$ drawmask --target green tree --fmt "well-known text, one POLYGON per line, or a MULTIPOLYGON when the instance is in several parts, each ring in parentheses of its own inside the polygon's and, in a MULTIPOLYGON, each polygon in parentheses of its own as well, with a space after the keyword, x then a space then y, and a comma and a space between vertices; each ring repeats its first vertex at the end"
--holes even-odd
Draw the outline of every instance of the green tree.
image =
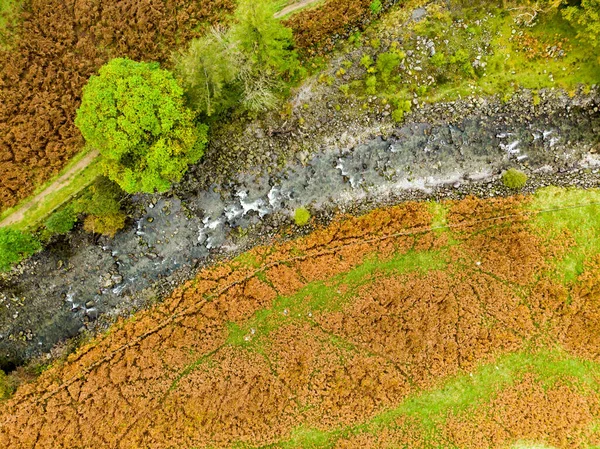
POLYGON ((293 48, 292 31, 282 25, 280 21, 274 18, 274 6, 272 2, 249 0, 241 0, 236 11, 234 24, 226 32, 217 28, 203 38, 193 41, 185 52, 175 58, 176 74, 184 86, 191 105, 201 114, 209 116, 226 110, 240 103, 245 110, 255 112, 267 110, 276 105, 278 96, 286 87, 286 81, 291 80, 300 69, 297 56, 293 48))
POLYGON ((199 114, 210 116, 222 112, 235 104, 240 95, 239 88, 236 84, 240 75, 242 58, 240 56, 236 43, 231 40, 223 29, 215 27, 212 31, 203 37, 192 41, 187 51, 182 53, 175 58, 175 72, 184 87, 190 103, 199 114))
POLYGON ((235 14, 236 21, 230 30, 231 39, 238 43, 239 49, 246 59, 245 65, 250 67, 255 71, 266 72, 272 75, 285 75, 295 72, 298 67, 297 55, 293 50, 293 37, 292 30, 283 26, 279 20, 274 18, 275 6, 274 2, 251 0, 241 0, 235 14))
POLYGON ((121 210, 121 202, 124 196, 123 192, 116 183, 105 177, 100 177, 94 184, 87 189, 81 197, 75 202, 74 207, 75 211, 87 215, 84 221, 84 230, 88 232, 93 232, 113 237, 117 232, 124 227, 127 215, 121 210))
POLYGON ((183 90, 169 71, 161 69, 158 63, 137 62, 122 58, 116 58, 104 65, 97 76, 92 76, 83 90, 82 102, 77 114, 75 122, 88 143, 100 151, 104 159, 108 176, 129 193, 142 192, 167 191, 173 181, 179 181, 189 164, 200 160, 207 140, 207 129, 206 125, 194 126, 192 113, 184 105, 183 90))
POLYGON ((578 33, 578 37, 596 47, 600 46, 600 0, 581 0, 580 6, 569 6, 563 9, 563 15, 576 29, 578 33))
POLYGON ((42 247, 40 243, 33 235, 14 229, 5 227, 0 229, 0 271, 6 271, 13 265, 37 251, 42 247))
POLYGON ((77 220, 77 215, 74 210, 72 206, 67 206, 52 214, 48 219, 45 224, 46 229, 52 233, 57 234, 65 234, 72 230, 77 220))
POLYGON ((270 2, 251 0, 241 0, 235 14, 236 21, 230 30, 231 39, 236 42, 243 62, 239 76, 242 86, 241 102, 245 109, 254 112, 267 110, 275 106, 277 99, 277 93, 284 89, 285 85, 284 80, 292 77, 299 67, 297 56, 293 48, 293 39, 292 30, 283 26, 279 20, 274 18, 275 8, 274 3, 270 2))

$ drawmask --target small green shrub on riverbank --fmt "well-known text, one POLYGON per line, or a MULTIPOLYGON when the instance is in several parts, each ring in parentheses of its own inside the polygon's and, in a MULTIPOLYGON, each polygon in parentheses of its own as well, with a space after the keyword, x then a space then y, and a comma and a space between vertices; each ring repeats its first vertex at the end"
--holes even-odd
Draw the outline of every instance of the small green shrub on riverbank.
POLYGON ((21 231, 6 227, 0 229, 0 271, 6 271, 10 269, 12 265, 31 255, 40 249, 41 245, 35 236, 21 231))
POLYGON ((65 234, 72 230, 77 220, 77 215, 71 205, 69 205, 52 214, 48 219, 45 224, 46 229, 50 232, 54 234, 65 234))
POLYGON ((506 187, 514 190, 518 190, 524 187, 526 183, 528 178, 526 174, 516 169, 512 168, 503 173, 502 178, 503 183, 506 187))
POLYGON ((117 184, 104 177, 100 177, 74 204, 74 209, 77 213, 81 213, 86 215, 84 222, 84 228, 87 232, 103 234, 112 237, 121 229, 124 227, 127 216, 122 210, 121 205, 124 196, 124 192, 119 188, 117 184))
POLYGON ((309 221, 311 217, 311 214, 306 208, 302 207, 295 210, 294 219, 297 226, 305 226, 309 221))

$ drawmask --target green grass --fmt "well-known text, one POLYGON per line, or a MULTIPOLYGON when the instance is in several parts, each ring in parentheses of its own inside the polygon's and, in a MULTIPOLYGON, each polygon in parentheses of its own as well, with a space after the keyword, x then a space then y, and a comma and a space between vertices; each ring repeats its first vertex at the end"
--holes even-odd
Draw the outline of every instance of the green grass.
MULTIPOLYGON (((444 10, 437 19, 431 16, 421 22, 407 26, 403 36, 405 44, 397 49, 405 52, 415 46, 411 33, 427 36, 439 40, 450 39, 450 51, 463 51, 468 55, 465 64, 443 66, 442 72, 448 79, 433 85, 417 87, 412 77, 403 72, 389 82, 378 82, 376 90, 378 96, 394 104, 412 97, 415 92, 422 102, 450 101, 471 95, 500 95, 506 101, 519 87, 534 90, 533 102, 537 104, 541 101, 537 91, 546 88, 562 88, 573 94, 579 85, 589 86, 600 82, 600 59, 587 43, 576 39, 576 30, 558 13, 543 15, 533 28, 515 26, 512 16, 505 11, 495 10, 491 19, 476 8, 465 8, 454 14, 470 26, 465 30, 451 24, 450 14, 444 10), (533 59, 528 58, 522 50, 523 44, 516 40, 513 31, 526 33, 539 42, 542 49, 551 47, 566 38, 565 56, 560 58, 548 58, 539 56, 533 59), (487 67, 476 77, 475 73, 468 74, 465 67, 470 68, 470 63, 478 54, 487 67), (491 50, 488 55, 481 55, 478 48, 484 45, 489 40, 491 50), (487 20, 479 26, 474 26, 475 21, 483 18, 487 20)), ((421 63, 424 75, 435 75, 436 68, 431 59, 426 58, 421 63)), ((350 85, 359 98, 367 94, 364 82, 355 80, 350 85)), ((386 21, 384 27, 397 29, 397 19, 386 21)), ((438 48, 438 55, 445 55, 446 60, 452 56, 438 48)), ((365 54, 370 50, 364 46, 365 54)), ((371 75, 365 74, 364 79, 371 75)))
POLYGON ((448 206, 436 201, 432 201, 428 203, 429 211, 433 217, 431 225, 435 230, 437 232, 443 232, 443 229, 435 229, 438 228, 442 228, 448 226, 447 218, 448 206))
POLYGON ((548 187, 537 191, 530 206, 531 210, 540 210, 553 209, 552 211, 539 214, 533 221, 533 225, 543 233, 549 232, 549 239, 553 238, 566 229, 575 242, 575 246, 569 249, 564 259, 554 261, 556 273, 564 282, 572 282, 584 271, 584 260, 600 253, 600 190, 596 189, 585 190, 548 187))
MULTIPOLYGON (((328 449, 333 447, 338 439, 344 436, 363 433, 377 434, 386 428, 398 428, 397 420, 401 417, 409 417, 428 440, 429 447, 451 447, 448 442, 443 440, 439 429, 449 414, 477 413, 477 409, 491 400, 501 391, 515 383, 527 373, 532 373, 536 379, 549 386, 558 381, 568 379, 583 392, 599 391, 600 364, 572 357, 559 350, 532 353, 524 352, 502 356, 494 363, 481 366, 470 373, 465 372, 444 380, 433 389, 412 394, 398 406, 376 416, 368 422, 329 431, 303 427, 298 428, 285 440, 262 448, 279 448, 328 449)), ((514 444, 527 444, 517 440, 514 444)))
POLYGON ((0 0, 0 49, 4 50, 9 49, 13 41, 11 31, 7 26, 10 24, 16 25, 23 2, 22 0, 0 0))
POLYGON ((499 13, 491 20, 489 25, 495 36, 490 43, 494 54, 484 59, 487 64, 485 76, 475 79, 467 79, 434 87, 426 97, 426 101, 432 102, 444 100, 450 100, 470 95, 474 92, 480 95, 488 95, 501 94, 506 98, 520 87, 535 90, 556 87, 571 91, 580 85, 588 86, 600 81, 600 60, 589 48, 588 44, 577 39, 575 30, 559 13, 542 17, 537 25, 530 29, 523 29, 537 39, 550 45, 560 38, 566 38, 571 48, 567 49, 565 58, 528 59, 524 53, 520 51, 520 44, 510 40, 513 29, 524 30, 516 26, 509 15, 499 13))
POLYGON ((21 0, 0 0, 0 36, 7 23, 7 16, 10 16, 13 12, 19 8, 22 2, 21 0))

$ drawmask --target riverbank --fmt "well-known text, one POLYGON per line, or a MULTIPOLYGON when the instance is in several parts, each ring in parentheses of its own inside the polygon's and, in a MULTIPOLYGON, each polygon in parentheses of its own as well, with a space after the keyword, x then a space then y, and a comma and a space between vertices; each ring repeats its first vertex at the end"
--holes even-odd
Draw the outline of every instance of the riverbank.
MULTIPOLYGON (((337 121, 320 127, 321 149, 297 153, 280 169, 268 162, 269 149, 283 138, 291 145, 304 138, 301 134, 264 134, 256 139, 265 152, 251 169, 228 172, 229 183, 207 185, 206 178, 198 175, 215 162, 210 154, 169 195, 138 195, 132 199, 133 221, 112 240, 89 236, 79 230, 54 242, 49 248, 0 278, 0 368, 9 370, 51 351, 57 343, 72 337, 103 329, 118 316, 126 316, 160 299, 213 260, 233 256, 250 247, 308 231, 293 225, 293 213, 297 207, 307 207, 315 218, 312 225, 326 224, 339 213, 361 213, 378 207, 413 199, 459 198, 472 194, 485 198, 513 193, 500 182, 501 171, 514 166, 528 173, 529 179, 524 191, 531 192, 545 185, 572 185, 584 188, 600 186, 600 161, 597 157, 600 119, 598 90, 572 97, 558 90, 543 91, 540 104, 535 104, 529 91, 520 91, 507 103, 494 98, 465 100, 425 106, 400 126, 366 116, 361 132, 340 137, 337 121)), ((230 136, 233 148, 257 130, 256 123, 249 123, 242 137, 230 136)))

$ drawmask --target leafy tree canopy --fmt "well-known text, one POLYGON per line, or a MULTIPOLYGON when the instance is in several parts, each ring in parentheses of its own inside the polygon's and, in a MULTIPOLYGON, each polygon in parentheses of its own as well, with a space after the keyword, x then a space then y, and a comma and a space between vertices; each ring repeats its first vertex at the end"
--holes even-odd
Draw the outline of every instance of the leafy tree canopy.
POLYGON ((564 9, 563 12, 564 17, 575 27, 578 33, 578 37, 587 41, 593 46, 600 47, 600 0, 582 0, 579 6, 569 6, 564 9))
POLYGON ((179 181, 190 163, 198 161, 202 155, 207 139, 207 129, 206 125, 194 126, 192 113, 184 106, 183 90, 169 71, 161 69, 158 63, 137 62, 123 58, 116 58, 104 65, 97 76, 92 76, 84 88, 81 105, 77 112, 76 124, 89 144, 100 151, 105 161, 108 176, 129 193, 142 192, 167 191, 172 181, 179 181))
POLYGON ((5 227, 0 229, 0 271, 7 271, 12 265, 29 256, 41 248, 40 242, 32 235, 15 229, 5 227))
POLYGON ((184 85, 192 106, 201 114, 208 116, 222 112, 238 104, 245 110, 255 112, 267 110, 276 104, 277 94, 285 88, 285 79, 290 79, 299 69, 298 59, 293 47, 292 31, 282 25, 280 21, 274 18, 274 11, 272 2, 249 0, 241 0, 236 11, 234 24, 227 30, 216 28, 205 36, 192 42, 187 50, 176 58, 176 73, 184 85))

